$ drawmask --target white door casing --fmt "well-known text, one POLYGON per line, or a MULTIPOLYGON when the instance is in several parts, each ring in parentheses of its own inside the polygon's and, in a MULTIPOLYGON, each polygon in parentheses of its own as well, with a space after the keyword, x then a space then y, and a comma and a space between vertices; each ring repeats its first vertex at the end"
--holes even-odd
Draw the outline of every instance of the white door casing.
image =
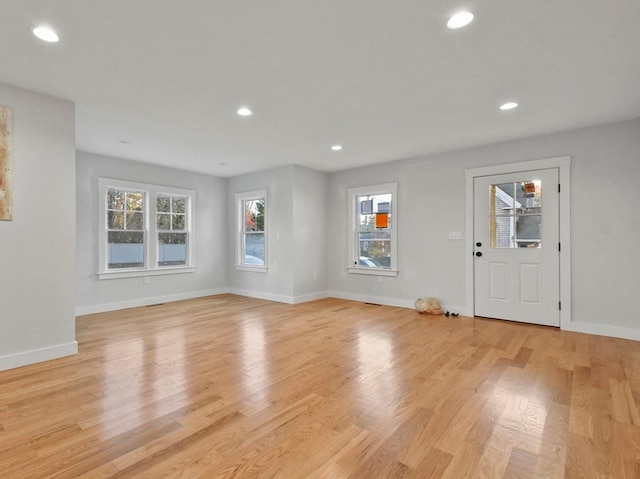
POLYGON ((474 233, 474 184, 476 178, 489 176, 557 168, 561 190, 559 197, 559 241, 562 247, 559 257, 559 300, 561 307, 559 314, 559 324, 561 329, 571 329, 571 272, 570 197, 570 171, 571 157, 560 157, 496 165, 469 169, 465 170, 465 225, 466 265, 465 284, 467 308, 463 313, 470 316, 480 315, 476 308, 475 295, 475 267, 476 263, 474 233))

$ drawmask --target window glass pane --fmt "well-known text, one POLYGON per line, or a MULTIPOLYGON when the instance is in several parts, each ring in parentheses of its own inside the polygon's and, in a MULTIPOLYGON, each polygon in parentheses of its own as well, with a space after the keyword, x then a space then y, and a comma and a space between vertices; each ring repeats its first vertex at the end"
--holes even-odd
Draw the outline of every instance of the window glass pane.
POLYGON ((110 231, 108 234, 108 268, 113 269, 123 268, 144 267, 144 233, 140 232, 110 231))
POLYGON ((175 213, 185 213, 186 207, 186 197, 173 197, 172 200, 172 212, 175 213))
POLYGON ((372 215, 360 215, 359 228, 360 231, 374 230, 375 228, 375 215, 371 214, 372 215))
POLYGON ((531 209, 537 208, 536 212, 540 212, 542 188, 541 181, 537 180, 527 181, 516 184, 516 190, 518 193, 516 198, 520 205, 520 207, 526 209, 529 213, 534 211, 531 209))
POLYGON ((516 236, 516 241, 517 247, 537 248, 541 247, 541 215, 522 215, 517 217, 516 236))
POLYGON ((391 227, 391 206, 392 194, 380 194, 376 195, 357 196, 358 220, 358 229, 362 231, 380 229, 385 229, 391 227))
POLYGON ((171 228, 171 215, 169 214, 168 214, 161 213, 157 214, 157 226, 158 230, 164 230, 162 231, 170 230, 171 228))
POLYGON ((126 206, 127 210, 143 211, 143 202, 144 196, 142 193, 132 192, 127 192, 126 197, 126 206))
POLYGON ((359 266, 374 267, 389 268, 391 260, 391 233, 388 231, 372 231, 370 232, 363 232, 359 233, 359 266))
POLYGON ((158 266, 185 265, 187 260, 187 233, 158 233, 158 266))
POLYGON ((495 217, 493 222, 492 243, 492 248, 512 248, 516 247, 514 231, 515 231, 515 218, 512 214, 507 216, 495 217))
POLYGON ((258 232, 244 233, 244 253, 243 264, 252 265, 265 265, 265 238, 264 233, 258 232))
POLYGON ((170 197, 159 195, 156 202, 156 207, 158 212, 170 212, 170 197))
POLYGON ((116 211, 108 211, 108 229, 124 229, 124 213, 116 211))
POLYGON ((542 186, 540 180, 528 180, 520 182, 491 185, 490 190, 490 243, 492 248, 541 248, 541 192, 542 186))
POLYGON ((507 183, 505 184, 491 185, 492 199, 493 204, 492 210, 497 215, 510 214, 514 207, 514 183, 507 183))
POLYGON ((173 215, 172 224, 172 229, 175 230, 184 230, 185 228, 185 215, 173 215))
POLYGON ((118 210, 124 210, 124 204, 125 192, 114 189, 109 189, 107 192, 107 209, 118 210))
POLYGON ((126 225, 125 229, 130 230, 140 230, 144 229, 144 213, 140 212, 134 212, 126 212, 126 225))
POLYGON ((244 231, 255 231, 255 216, 252 212, 253 201, 243 201, 244 221, 244 231))
POLYGON ((264 231, 264 211, 265 199, 256 199, 254 200, 247 200, 243 201, 244 207, 244 231, 248 232, 251 231, 264 231))

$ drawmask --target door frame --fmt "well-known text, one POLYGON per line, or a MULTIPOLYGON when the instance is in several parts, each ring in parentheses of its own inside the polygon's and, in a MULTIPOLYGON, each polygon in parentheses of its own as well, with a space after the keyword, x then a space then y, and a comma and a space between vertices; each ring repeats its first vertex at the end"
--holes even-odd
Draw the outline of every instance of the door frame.
POLYGON ((558 169, 561 191, 559 197, 559 239, 562 246, 559 261, 559 295, 562 306, 560 312, 560 329, 568 329, 571 321, 571 274, 570 209, 570 172, 571 156, 564 156, 552 158, 466 169, 465 174, 465 225, 466 237, 465 246, 467 251, 465 265, 466 269, 465 276, 466 301, 469 315, 475 316, 474 233, 474 179, 479 177, 554 168, 558 169))

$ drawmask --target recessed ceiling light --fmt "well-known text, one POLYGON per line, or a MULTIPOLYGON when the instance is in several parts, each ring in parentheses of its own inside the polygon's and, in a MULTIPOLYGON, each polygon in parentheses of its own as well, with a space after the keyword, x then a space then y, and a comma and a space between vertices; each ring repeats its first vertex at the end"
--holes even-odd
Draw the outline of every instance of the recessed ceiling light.
POLYGON ((44 41, 52 43, 58 42, 59 38, 55 31, 49 27, 44 26, 40 26, 33 29, 32 32, 36 37, 44 41))
POLYGON ((237 114, 241 116, 250 116, 254 113, 249 108, 245 107, 241 107, 241 108, 237 110, 237 114))
POLYGON ((518 105, 518 103, 514 102, 508 102, 503 104, 498 108, 503 111, 515 109, 518 105))
POLYGON ((340 145, 335 145, 330 148, 334 151, 338 151, 342 150, 342 146, 340 145))
POLYGON ((451 17, 447 23, 447 27, 451 29, 456 29, 461 28, 471 23, 475 16, 471 13, 466 11, 462 11, 455 14, 451 17))

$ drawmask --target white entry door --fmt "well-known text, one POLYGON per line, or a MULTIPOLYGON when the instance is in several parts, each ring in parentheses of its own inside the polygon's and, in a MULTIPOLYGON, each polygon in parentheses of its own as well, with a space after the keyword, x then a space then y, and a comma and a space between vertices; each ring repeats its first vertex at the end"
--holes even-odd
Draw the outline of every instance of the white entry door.
POLYGON ((558 168, 478 177, 474 178, 474 289, 475 315, 552 326, 560 326, 559 233, 559 215, 558 168))

